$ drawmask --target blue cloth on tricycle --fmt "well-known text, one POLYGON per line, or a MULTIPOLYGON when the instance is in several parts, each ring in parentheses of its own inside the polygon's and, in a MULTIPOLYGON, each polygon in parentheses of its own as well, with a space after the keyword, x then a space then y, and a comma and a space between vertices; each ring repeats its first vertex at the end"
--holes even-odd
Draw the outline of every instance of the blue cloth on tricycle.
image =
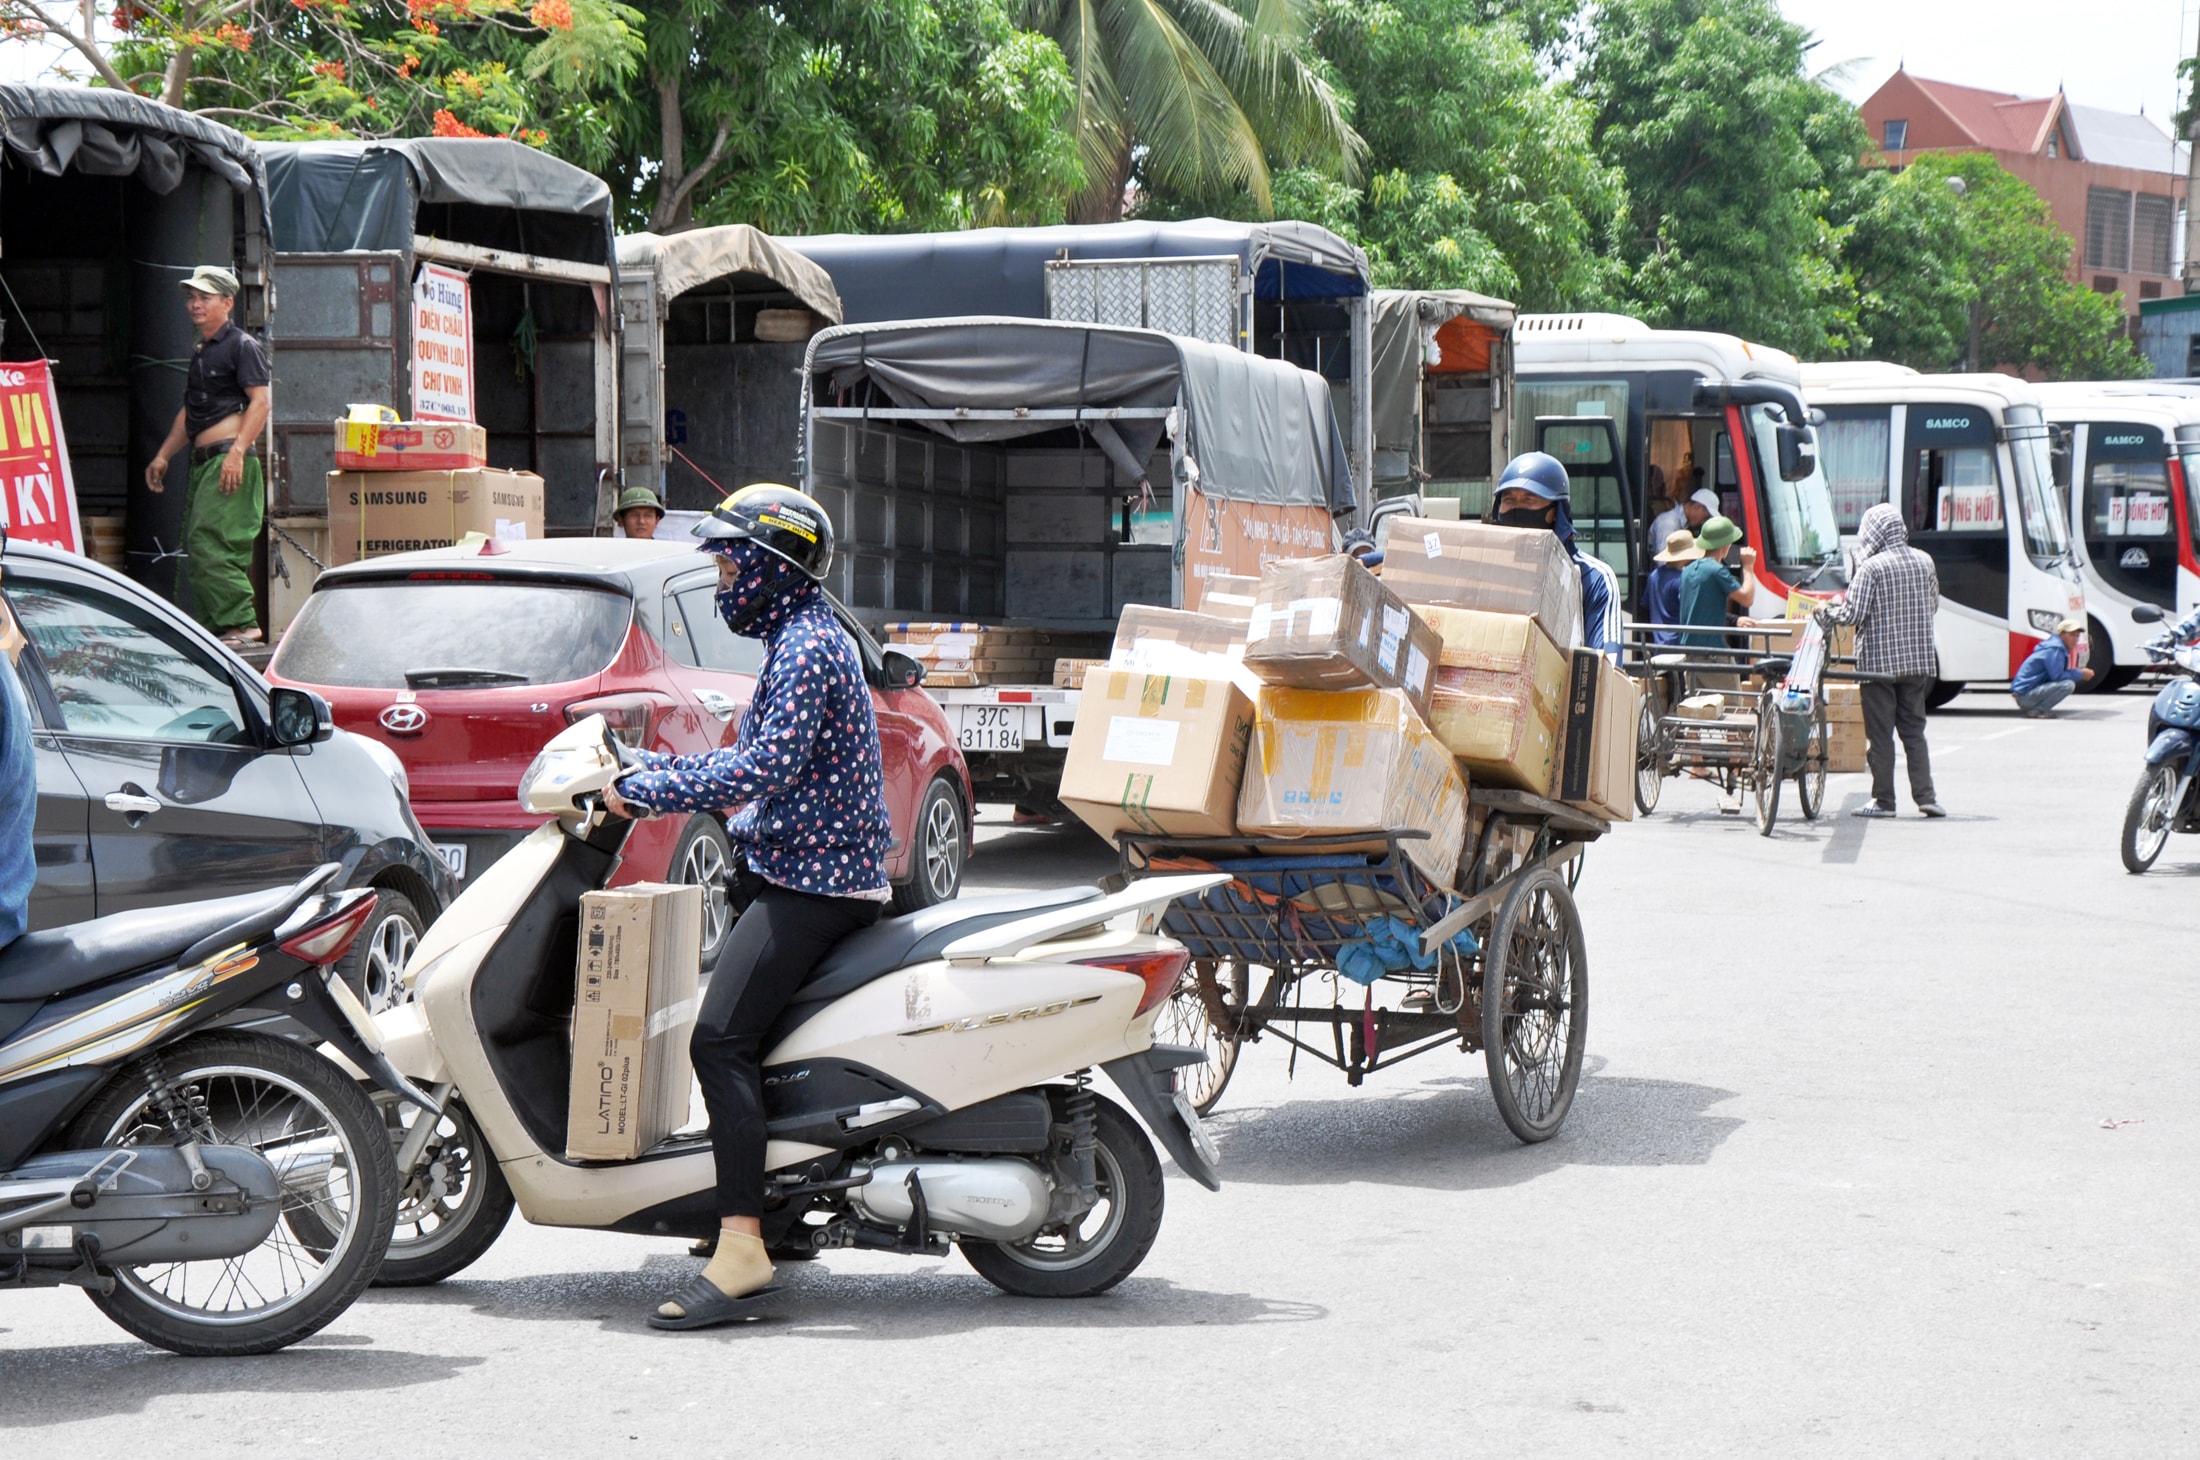
MULTIPOLYGON (((1337 954, 1337 971, 1361 985, 1371 985, 1382 977, 1411 970, 1428 971, 1436 966, 1437 954, 1423 949, 1420 929, 1394 915, 1370 919, 1365 925, 1366 938, 1342 945, 1337 954)), ((1465 957, 1479 952, 1479 944, 1470 930, 1463 930, 1450 939, 1450 947, 1465 957)))

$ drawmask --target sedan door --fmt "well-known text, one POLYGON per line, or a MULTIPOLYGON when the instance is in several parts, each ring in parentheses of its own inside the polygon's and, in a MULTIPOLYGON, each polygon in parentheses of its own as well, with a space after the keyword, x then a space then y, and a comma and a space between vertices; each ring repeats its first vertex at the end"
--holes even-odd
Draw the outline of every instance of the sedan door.
POLYGON ((266 888, 295 880, 325 857, 330 841, 290 752, 263 748, 262 711, 203 633, 159 606, 101 579, 40 563, 36 569, 11 569, 5 592, 35 652, 60 723, 55 741, 85 793, 99 915, 266 888))

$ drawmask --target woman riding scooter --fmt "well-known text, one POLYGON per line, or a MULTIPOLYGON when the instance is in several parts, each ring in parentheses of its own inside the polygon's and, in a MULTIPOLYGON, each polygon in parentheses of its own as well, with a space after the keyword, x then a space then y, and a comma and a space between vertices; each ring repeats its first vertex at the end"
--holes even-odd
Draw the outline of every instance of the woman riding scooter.
POLYGON ((774 1294, 772 1265, 761 1236, 766 1136, 760 1065, 762 1039, 805 978, 843 936, 876 922, 891 895, 884 865, 891 827, 883 796, 879 734, 859 658, 819 585, 834 552, 832 523, 813 498, 782 485, 758 484, 736 491, 694 529, 719 560, 718 610, 732 632, 765 642, 755 693, 732 747, 684 757, 644 751, 642 768, 622 776, 606 793, 607 808, 626 816, 739 807, 727 830, 763 887, 740 917, 710 977, 690 1046, 709 1117, 721 1228, 715 1251, 703 1271, 649 1319, 656 1328, 701 1328, 744 1317, 774 1294))

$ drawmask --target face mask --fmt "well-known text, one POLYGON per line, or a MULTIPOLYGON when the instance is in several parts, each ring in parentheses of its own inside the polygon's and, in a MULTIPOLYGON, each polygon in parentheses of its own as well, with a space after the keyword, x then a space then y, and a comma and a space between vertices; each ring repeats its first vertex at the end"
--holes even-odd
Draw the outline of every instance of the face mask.
POLYGON ((1531 508, 1513 508, 1500 511, 1495 518, 1496 524, 1524 528, 1548 528, 1552 526, 1551 510, 1547 507, 1531 508))

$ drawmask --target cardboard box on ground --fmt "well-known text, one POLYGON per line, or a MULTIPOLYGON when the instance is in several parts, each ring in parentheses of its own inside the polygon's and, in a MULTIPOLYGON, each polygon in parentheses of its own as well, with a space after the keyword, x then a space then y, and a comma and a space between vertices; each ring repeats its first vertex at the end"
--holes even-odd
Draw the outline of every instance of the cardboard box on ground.
POLYGON ((480 469, 442 471, 330 471, 327 481, 331 566, 416 549, 450 546, 469 533, 505 540, 532 539, 543 536, 544 480, 535 473, 480 469))
POLYGON ((571 1159, 624 1160, 635 1158, 684 1124, 689 1110, 691 1073, 688 1044, 696 1013, 701 931, 701 888, 686 885, 642 884, 584 894, 580 900, 566 1155, 571 1159))
POLYGON ((1309 689, 1398 688, 1405 692, 1417 711, 1426 715, 1440 642, 1433 630, 1416 619, 1409 607, 1350 555, 1332 554, 1319 557, 1273 561, 1264 566, 1256 602, 1245 628, 1247 666, 1267 684, 1309 689))

